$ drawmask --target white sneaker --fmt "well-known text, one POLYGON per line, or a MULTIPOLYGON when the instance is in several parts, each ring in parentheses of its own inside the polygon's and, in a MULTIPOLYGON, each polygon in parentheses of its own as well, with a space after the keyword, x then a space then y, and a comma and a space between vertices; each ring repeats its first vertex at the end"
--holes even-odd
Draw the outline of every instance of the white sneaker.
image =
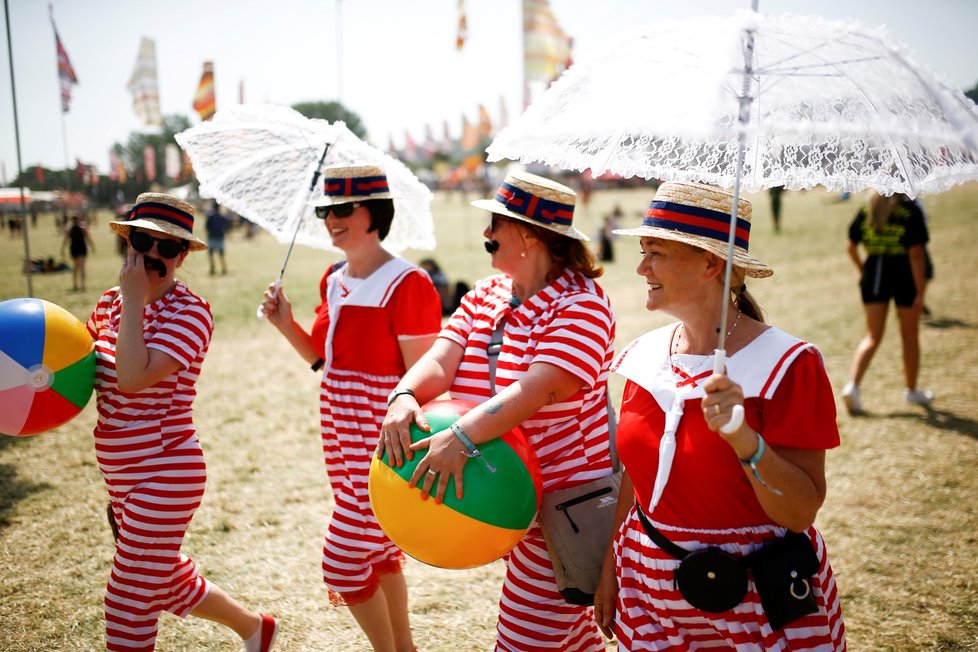
POLYGON ((860 398, 860 391, 858 386, 850 382, 845 385, 842 392, 843 401, 850 415, 861 415, 865 413, 860 398))
POLYGON ((926 390, 914 389, 906 389, 905 399, 906 403, 927 406, 933 401, 934 395, 932 392, 926 390))

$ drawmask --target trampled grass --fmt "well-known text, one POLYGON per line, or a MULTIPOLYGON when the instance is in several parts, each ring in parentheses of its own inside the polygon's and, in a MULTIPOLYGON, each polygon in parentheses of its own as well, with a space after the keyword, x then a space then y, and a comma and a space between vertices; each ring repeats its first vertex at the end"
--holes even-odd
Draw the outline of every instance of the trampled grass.
MULTIPOLYGON (((934 316, 922 325, 922 385, 938 393, 931 411, 903 405, 899 339, 894 316, 862 389, 871 416, 855 419, 839 411, 842 446, 828 455, 828 498, 817 519, 833 559, 852 650, 978 650, 978 420, 978 362, 973 339, 978 332, 978 185, 970 184, 926 200, 936 272, 927 300, 934 316)), ((322 530, 331 506, 318 437, 317 378, 270 327, 253 316, 263 288, 277 276, 286 247, 261 232, 251 240, 234 231, 228 240, 229 275, 209 277, 205 253, 190 257, 181 276, 214 306, 217 328, 198 388, 196 423, 207 453, 209 489, 183 547, 208 577, 251 607, 282 617, 282 650, 366 650, 368 645, 346 611, 329 608, 319 572, 322 530)), ((105 490, 95 462, 91 436, 95 413, 93 401, 78 418, 57 430, 29 439, 0 438, 0 649, 11 652, 100 649, 103 639, 101 602, 112 554, 111 536, 104 518, 105 490)), ((822 347, 835 389, 841 388, 863 328, 856 273, 845 254, 845 232, 860 198, 841 203, 822 191, 786 193, 782 234, 773 233, 765 194, 756 196, 751 251, 776 269, 775 277, 750 283, 771 322, 822 347)), ((438 570, 410 560, 406 568, 416 642, 426 652, 491 649, 502 564, 466 571, 438 570)), ((486 218, 457 195, 436 198, 437 258, 452 279, 472 280, 490 272, 480 233, 486 218)), ((601 281, 611 296, 618 320, 618 347, 668 319, 644 311, 644 285, 633 272, 639 255, 635 239, 618 239, 615 259, 601 281)), ((72 294, 70 274, 34 275, 34 293, 86 318, 100 291, 114 284, 120 262, 103 213, 93 230, 98 250, 89 260, 88 292, 72 294)), ((226 629, 195 619, 184 621, 163 615, 159 650, 237 650, 238 642, 226 629)), ((339 255, 298 247, 287 270, 284 287, 308 325, 321 273, 339 255)), ((639 222, 652 190, 598 191, 574 221, 585 232, 594 233, 602 215, 618 202, 626 211, 626 225, 639 222)), ((26 283, 20 271, 23 242, 0 231, 0 300, 26 295, 26 283)), ((48 216, 30 231, 32 256, 57 256, 61 240, 48 216)), ((617 399, 622 387, 616 379, 612 385, 617 399)), ((428 252, 407 252, 416 261, 428 252)))

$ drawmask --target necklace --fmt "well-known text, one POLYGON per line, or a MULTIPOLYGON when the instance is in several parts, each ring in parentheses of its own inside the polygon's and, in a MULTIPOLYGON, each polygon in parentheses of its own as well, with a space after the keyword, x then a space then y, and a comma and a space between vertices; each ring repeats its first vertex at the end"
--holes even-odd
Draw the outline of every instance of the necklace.
MULTIPOLYGON (((673 342, 672 351, 673 356, 677 355, 679 347, 685 327, 683 323, 680 323, 679 327, 677 328, 673 342)), ((726 338, 729 338, 737 326, 742 313, 739 309, 735 320, 726 334, 726 338)), ((719 332, 719 326, 716 331, 719 332)))

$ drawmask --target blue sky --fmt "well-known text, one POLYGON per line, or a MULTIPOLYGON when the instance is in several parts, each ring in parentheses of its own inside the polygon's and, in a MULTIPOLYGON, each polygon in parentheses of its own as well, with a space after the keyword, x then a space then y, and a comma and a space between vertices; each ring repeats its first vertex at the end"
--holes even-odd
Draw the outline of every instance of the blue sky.
MULTIPOLYGON (((79 159, 107 171, 109 147, 140 128, 126 88, 143 35, 156 41, 161 103, 164 114, 182 113, 197 121, 191 105, 204 60, 214 60, 218 109, 237 101, 239 83, 243 81, 246 101, 291 104, 301 101, 339 99, 362 117, 374 143, 385 147, 390 137, 400 146, 407 131, 420 142, 427 124, 440 136, 446 119, 457 136, 463 112, 474 120, 480 103, 497 119, 502 98, 511 117, 520 111, 522 84, 520 0, 465 0, 469 38, 461 54, 455 48, 458 0, 55 0, 54 10, 59 32, 81 83, 73 89, 71 111, 61 120, 54 40, 46 1, 8 0, 23 168, 38 164, 59 169, 79 159)), ((978 83, 978 0, 760 0, 761 12, 814 14, 833 19, 851 19, 872 26, 885 25, 894 38, 907 46, 919 62, 943 75, 953 85, 966 90, 978 83)), ((575 61, 604 49, 620 32, 660 20, 729 13, 750 6, 747 0, 550 0, 562 28, 575 39, 575 61)), ((0 182, 15 177, 16 164, 7 34, 0 34, 3 64, 0 68, 0 182)))

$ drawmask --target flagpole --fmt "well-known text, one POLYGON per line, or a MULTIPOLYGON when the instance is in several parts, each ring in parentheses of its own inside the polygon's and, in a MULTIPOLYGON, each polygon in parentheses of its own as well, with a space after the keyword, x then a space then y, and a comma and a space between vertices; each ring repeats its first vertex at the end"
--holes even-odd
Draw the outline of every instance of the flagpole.
POLYGON ((337 64, 337 100, 341 105, 343 102, 343 57, 342 34, 342 0, 335 0, 335 14, 336 42, 337 48, 336 52, 337 64))
POLYGON ((16 96, 16 90, 9 13, 8 0, 4 0, 4 9, 8 47, 8 58, 10 70, 10 78, 14 125, 17 168, 18 173, 17 177, 20 194, 20 202, 23 238, 24 242, 25 264, 25 273, 27 285, 27 297, 33 297, 32 282, 32 271, 30 263, 30 253, 26 205, 24 190, 24 181, 22 177, 21 151, 19 133, 19 123, 16 96))

